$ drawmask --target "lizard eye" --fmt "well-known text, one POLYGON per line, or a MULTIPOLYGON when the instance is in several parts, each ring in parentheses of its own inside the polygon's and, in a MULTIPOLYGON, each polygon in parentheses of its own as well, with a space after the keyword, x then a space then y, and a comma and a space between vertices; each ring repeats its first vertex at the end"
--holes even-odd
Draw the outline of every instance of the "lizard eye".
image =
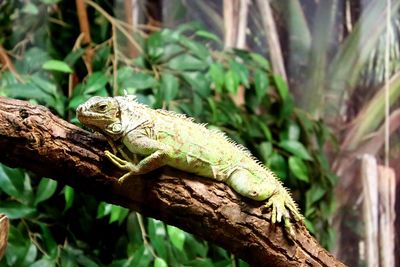
POLYGON ((102 103, 98 105, 97 108, 99 111, 105 111, 107 108, 107 104, 106 103, 102 103))

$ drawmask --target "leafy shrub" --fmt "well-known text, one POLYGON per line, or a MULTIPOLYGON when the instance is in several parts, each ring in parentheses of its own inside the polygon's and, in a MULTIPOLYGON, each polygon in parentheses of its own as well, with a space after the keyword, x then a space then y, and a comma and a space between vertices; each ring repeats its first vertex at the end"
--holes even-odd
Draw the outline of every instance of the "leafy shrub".
MULTIPOLYGON (((146 38, 138 34, 137 39, 144 53, 132 60, 126 57, 120 48, 107 41, 111 34, 109 22, 103 24, 97 45, 91 47, 94 53, 92 65, 93 72, 89 74, 85 71, 83 57, 85 52, 83 48, 72 49, 74 41, 72 29, 66 29, 61 39, 51 39, 41 31, 27 30, 49 41, 29 46, 15 65, 19 77, 7 70, 0 74, 0 95, 25 99, 46 105, 58 115, 77 123, 74 113, 77 106, 93 95, 120 95, 125 91, 138 96, 139 101, 155 108, 165 108, 194 117, 200 122, 208 122, 208 127, 222 129, 233 139, 249 148, 257 157, 274 171, 291 190, 306 218, 306 226, 327 247, 334 238, 328 222, 334 206, 333 189, 336 178, 330 170, 323 147, 330 134, 322 122, 313 120, 304 112, 294 107, 292 96, 282 78, 272 73, 268 61, 258 54, 237 49, 225 51, 217 50, 221 43, 217 37, 201 28, 183 25, 174 30, 166 29, 152 33, 146 38), (81 80, 70 94, 67 89, 73 78, 81 80), (53 48, 60 46, 65 41, 71 49, 65 52, 53 48)), ((55 266, 150 266, 182 265, 193 266, 228 266, 232 261, 231 257, 225 250, 197 239, 192 235, 172 226, 150 218, 143 219, 135 213, 120 207, 97 201, 92 197, 75 191, 71 188, 45 178, 39 179, 32 174, 0 165, 0 213, 6 213, 12 220, 8 250, 0 266, 55 266), (147 232, 149 241, 143 241, 143 237, 147 232)), ((4 45, 14 47, 17 41, 6 38, 4 45)), ((48 27, 50 34, 56 32, 57 26, 48 27)), ((93 20, 104 19, 97 12, 93 20)), ((239 261, 239 266, 246 266, 245 262, 239 261)))

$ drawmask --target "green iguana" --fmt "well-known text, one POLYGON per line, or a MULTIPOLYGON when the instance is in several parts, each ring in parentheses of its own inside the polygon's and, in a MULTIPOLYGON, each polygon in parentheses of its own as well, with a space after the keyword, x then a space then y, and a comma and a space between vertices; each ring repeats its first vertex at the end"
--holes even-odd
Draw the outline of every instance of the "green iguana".
POLYGON ((167 165, 183 171, 224 182, 241 195, 259 201, 266 201, 265 207, 272 207, 271 219, 272 223, 283 221, 288 232, 292 237, 294 233, 291 218, 296 221, 303 220, 294 201, 273 172, 264 166, 244 147, 235 143, 223 133, 219 131, 207 129, 205 125, 195 123, 193 119, 180 114, 164 110, 154 110, 145 105, 138 102, 134 96, 127 95, 114 97, 104 97, 94 96, 77 108, 77 117, 81 123, 105 135, 113 149, 113 153, 105 150, 105 155, 119 168, 128 172, 118 180, 122 183, 131 176, 146 173, 163 166, 167 165), (126 154, 127 150, 134 155, 138 155, 141 159, 138 163, 126 154), (125 158, 123 159, 117 156, 117 151, 125 158))

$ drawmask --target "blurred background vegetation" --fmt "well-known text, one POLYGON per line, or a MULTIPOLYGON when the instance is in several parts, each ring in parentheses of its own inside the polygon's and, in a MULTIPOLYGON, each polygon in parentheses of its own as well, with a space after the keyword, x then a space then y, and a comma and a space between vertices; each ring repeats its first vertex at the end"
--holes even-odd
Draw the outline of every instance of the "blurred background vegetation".
MULTIPOLYGON (((233 139, 249 148, 260 160, 272 169, 292 192, 304 215, 308 229, 327 249, 334 250, 339 257, 353 267, 364 264, 356 246, 363 239, 361 214, 356 205, 360 189, 357 185, 355 166, 360 155, 367 153, 388 164, 399 160, 398 129, 400 122, 398 106, 400 91, 399 60, 399 1, 392 0, 389 13, 385 1, 359 0, 314 1, 308 0, 277 1, 249 0, 190 1, 180 0, 118 0, 112 1, 8 0, 0 2, 0 95, 28 100, 48 107, 57 115, 76 124, 75 108, 93 95, 120 95, 126 90, 151 107, 168 109, 194 117, 200 122, 208 122, 208 127, 222 129, 233 139), (391 123, 391 150, 385 149, 384 120, 391 123)), ((11 220, 8 248, 0 266, 248 266, 218 246, 205 242, 177 228, 151 218, 145 218, 124 208, 105 203, 57 182, 34 174, 0 165, 0 213, 5 213, 11 220)))

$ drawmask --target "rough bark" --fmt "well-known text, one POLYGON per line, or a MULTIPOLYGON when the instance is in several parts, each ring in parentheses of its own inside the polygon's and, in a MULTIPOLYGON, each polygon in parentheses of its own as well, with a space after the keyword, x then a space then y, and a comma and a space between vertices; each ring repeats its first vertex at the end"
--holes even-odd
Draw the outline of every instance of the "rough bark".
POLYGON ((0 214, 0 260, 1 260, 5 252, 7 245, 8 236, 9 226, 9 221, 7 217, 4 214, 0 214))
POLYGON ((0 161, 10 166, 21 167, 41 175, 59 180, 76 188, 94 194, 100 199, 123 206, 174 225, 223 247, 255 266, 344 266, 319 245, 315 239, 308 233, 303 224, 296 224, 296 238, 291 242, 282 230, 281 225, 275 226, 270 224, 268 212, 261 209, 262 203, 243 198, 223 184, 168 168, 163 168, 147 175, 135 177, 122 186, 117 183, 117 178, 121 175, 112 164, 105 159, 103 152, 108 143, 101 136, 90 133, 71 124, 53 115, 45 107, 32 105, 28 102, 0 97, 0 157, 0 161))

